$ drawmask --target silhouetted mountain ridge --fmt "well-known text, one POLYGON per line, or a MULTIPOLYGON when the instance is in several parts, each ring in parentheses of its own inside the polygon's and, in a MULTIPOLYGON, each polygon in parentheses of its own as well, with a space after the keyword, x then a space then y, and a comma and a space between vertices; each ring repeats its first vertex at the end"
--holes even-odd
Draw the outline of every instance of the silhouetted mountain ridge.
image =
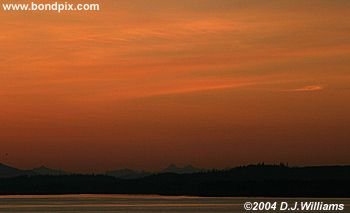
POLYGON ((31 170, 34 174, 41 175, 68 175, 69 173, 62 170, 53 169, 45 167, 46 166, 40 166, 42 167, 38 167, 31 170))
MULTIPOLYGON (((350 179, 350 166, 319 166, 297 167, 289 167, 285 165, 266 165, 262 164, 254 165, 242 166, 230 169, 220 170, 205 170, 196 168, 190 165, 182 167, 178 167, 172 164, 159 172, 136 171, 129 169, 123 169, 110 171, 106 171, 105 175, 123 179, 135 179, 151 177, 174 176, 189 177, 187 176, 202 177, 205 173, 205 177, 235 180, 273 180, 278 179, 293 180, 298 179, 309 180, 317 180, 350 179)), ((29 170, 23 170, 0 163, 0 178, 5 177, 12 177, 30 175, 30 176, 37 175, 68 175, 73 174, 62 170, 53 169, 43 166, 29 170)))
POLYGON ((43 175, 66 175, 70 173, 64 171, 48 168, 44 166, 38 167, 39 168, 34 168, 30 170, 24 170, 20 169, 7 165, 0 163, 0 178, 16 177, 20 176, 24 176, 43 175))
POLYGON ((110 176, 123 179, 133 179, 142 178, 150 175, 153 173, 142 171, 137 171, 129 169, 121 169, 119 170, 107 171, 106 174, 108 176, 110 176))
POLYGON ((26 175, 30 175, 33 173, 30 171, 28 171, 15 168, 4 164, 0 163, 0 177, 13 177, 26 175))
MULTIPOLYGON (((327 166, 305 167, 288 167, 284 165, 250 165, 230 169, 205 171, 187 174, 165 173, 159 173, 139 178, 117 178, 106 175, 29 175, 14 177, 9 176, 0 179, 0 194, 149 194, 172 195, 218 196, 247 196, 286 197, 348 197, 350 193, 350 166, 327 166)), ((4 165, 0 165, 0 172, 14 173, 14 174, 23 172, 4 165)), ((124 170, 125 175, 133 171, 128 170, 124 170)))
POLYGON ((182 174, 186 174, 197 173, 203 171, 205 170, 203 169, 196 168, 191 165, 188 165, 183 167, 179 167, 174 164, 171 164, 166 168, 160 171, 159 173, 169 173, 182 174))
MULTIPOLYGON (((158 172, 137 171, 135 170, 124 168, 126 169, 113 170, 105 172, 105 175, 112 176, 117 178, 126 179, 134 179, 141 178, 155 174, 163 173, 186 174, 196 173, 205 170, 196 168, 191 165, 188 165, 183 167, 179 167, 174 164, 171 164, 166 168, 158 172)), ((72 173, 61 170, 54 169, 43 166, 31 169, 32 170, 23 170, 3 164, 0 164, 0 177, 13 177, 27 175, 67 175, 72 173)))
POLYGON ((188 165, 183 167, 179 167, 174 164, 170 164, 169 166, 164 169, 157 172, 138 171, 130 169, 124 169, 108 171, 104 174, 118 178, 125 179, 134 179, 141 178, 156 174, 168 173, 181 174, 190 174, 205 171, 204 169, 200 169, 196 168, 191 165, 188 165))

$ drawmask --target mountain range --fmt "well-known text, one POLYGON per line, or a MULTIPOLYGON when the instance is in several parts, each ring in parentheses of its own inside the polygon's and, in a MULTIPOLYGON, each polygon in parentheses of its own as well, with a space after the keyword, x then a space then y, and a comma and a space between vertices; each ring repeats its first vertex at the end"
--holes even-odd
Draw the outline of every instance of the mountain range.
POLYGON ((18 169, 4 164, 0 163, 0 177, 12 177, 26 175, 32 175, 31 171, 27 171, 18 169))
MULTIPOLYGON (((122 179, 134 179, 141 178, 155 174, 171 173, 178 174, 190 174, 200 172, 206 170, 193 167, 194 166, 188 165, 183 167, 179 167, 173 164, 171 164, 166 168, 158 172, 137 171, 125 168, 125 169, 114 170, 105 172, 105 175, 114 177, 122 179)), ((21 176, 51 175, 53 176, 62 175, 68 175, 72 173, 61 170, 54 169, 43 166, 35 168, 28 170, 24 170, 13 167, 0 163, 0 178, 5 178, 21 176)))
MULTIPOLYGON (((0 174, 5 177, 10 177, 13 175, 20 175, 20 177, 6 178, 0 178, 0 195, 32 195, 55 194, 122 194, 177 195, 200 196, 212 196, 263 197, 312 197, 313 199, 317 197, 334 198, 349 197, 350 191, 350 166, 322 166, 300 167, 291 167, 284 165, 268 165, 262 164, 237 167, 231 169, 206 171, 194 173, 178 174, 169 172, 161 173, 155 173, 139 178, 133 175, 147 175, 143 172, 135 172, 127 169, 119 170, 113 174, 121 178, 112 177, 111 175, 81 174, 58 175, 39 175, 32 170, 24 171, 1 164, 0 167, 0 174)), ((173 165, 163 171, 173 171, 182 172, 182 170, 178 170, 177 166, 173 165)), ((47 174, 50 169, 46 168, 40 168, 35 171, 43 171, 47 174)))
POLYGON ((51 169, 44 166, 38 167, 39 168, 34 168, 30 170, 24 170, 13 167, 0 163, 0 178, 5 178, 21 176, 25 176, 42 175, 66 175, 70 173, 61 170, 51 169))
POLYGON ((201 172, 206 170, 202 169, 196 168, 191 165, 189 165, 182 167, 178 167, 174 164, 172 164, 167 167, 168 168, 163 169, 160 173, 167 173, 184 174, 188 174, 201 172))

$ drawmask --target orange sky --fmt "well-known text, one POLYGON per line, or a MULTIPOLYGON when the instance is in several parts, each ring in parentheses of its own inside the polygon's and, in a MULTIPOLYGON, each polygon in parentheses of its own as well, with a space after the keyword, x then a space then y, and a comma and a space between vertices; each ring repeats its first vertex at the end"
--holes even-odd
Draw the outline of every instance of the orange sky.
POLYGON ((125 167, 155 170, 172 163, 219 168, 257 162, 288 162, 293 165, 318 164, 350 164, 350 126, 350 2, 346 0, 285 1, 231 0, 100 0, 102 12, 33 13, 15 12, 10 13, 0 12, 0 161, 24 168, 43 165, 75 171, 100 171, 125 167))

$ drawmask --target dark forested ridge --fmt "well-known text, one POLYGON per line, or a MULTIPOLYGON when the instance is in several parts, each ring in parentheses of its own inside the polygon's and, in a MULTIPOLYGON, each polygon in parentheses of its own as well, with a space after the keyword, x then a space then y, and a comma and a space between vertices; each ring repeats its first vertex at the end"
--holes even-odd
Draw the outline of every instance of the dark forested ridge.
POLYGON ((149 194, 172 195, 217 196, 263 196, 270 197, 274 196, 283 197, 350 197, 350 166, 297 167, 289 167, 282 165, 277 166, 273 165, 252 165, 225 170, 217 170, 188 174, 163 173, 155 174, 136 179, 122 179, 104 175, 29 175, 0 179, 0 194, 149 194))

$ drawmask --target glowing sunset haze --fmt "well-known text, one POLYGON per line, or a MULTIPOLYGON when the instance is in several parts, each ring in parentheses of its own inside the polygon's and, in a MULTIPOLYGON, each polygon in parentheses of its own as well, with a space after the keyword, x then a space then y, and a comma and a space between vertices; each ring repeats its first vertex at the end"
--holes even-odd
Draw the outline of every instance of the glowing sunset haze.
POLYGON ((190 164, 203 168, 222 168, 263 161, 270 163, 288 162, 292 165, 311 165, 350 164, 350 1, 344 0, 293 1, 219 0, 100 0, 101 11, 95 12, 0 12, 0 161, 22 168, 29 168, 43 165, 73 171, 93 172, 125 167, 137 169, 157 170, 173 163, 180 165, 190 164))

